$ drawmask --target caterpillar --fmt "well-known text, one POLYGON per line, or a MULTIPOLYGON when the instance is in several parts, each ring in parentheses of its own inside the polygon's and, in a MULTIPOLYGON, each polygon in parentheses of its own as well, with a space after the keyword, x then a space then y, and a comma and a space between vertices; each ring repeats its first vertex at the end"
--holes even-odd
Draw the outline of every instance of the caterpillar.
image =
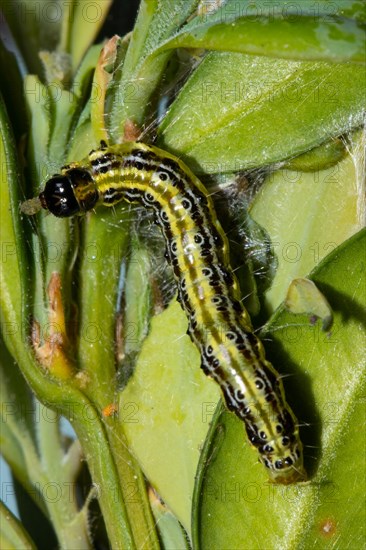
POLYGON ((98 205, 113 206, 122 201, 137 202, 154 211, 156 223, 160 226, 167 245, 166 257, 173 270, 178 292, 178 299, 188 318, 188 333, 200 352, 202 370, 217 382, 221 388, 227 407, 243 421, 250 443, 259 452, 259 460, 265 466, 271 482, 286 484, 306 480, 306 473, 303 466, 303 456, 297 421, 285 398, 281 377, 266 359, 262 344, 253 331, 249 316, 241 302, 238 281, 230 269, 228 242, 215 213, 212 201, 201 182, 181 160, 158 148, 137 142, 109 146, 103 141, 99 149, 91 151, 86 159, 63 166, 60 172, 49 179, 39 197, 25 202, 22 207, 23 213, 32 214, 42 207, 58 217, 67 217, 87 212, 98 205))

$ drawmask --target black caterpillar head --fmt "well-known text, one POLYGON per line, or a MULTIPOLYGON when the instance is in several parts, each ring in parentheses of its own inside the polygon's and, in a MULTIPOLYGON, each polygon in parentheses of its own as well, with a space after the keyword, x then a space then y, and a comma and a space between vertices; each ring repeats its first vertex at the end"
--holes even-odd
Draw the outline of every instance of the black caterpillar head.
POLYGON ((84 212, 94 207, 98 199, 98 193, 90 173, 86 170, 79 168, 72 168, 65 170, 65 174, 56 174, 47 181, 44 190, 39 196, 40 201, 43 208, 50 211, 54 215, 58 217, 69 217, 79 213, 84 212))

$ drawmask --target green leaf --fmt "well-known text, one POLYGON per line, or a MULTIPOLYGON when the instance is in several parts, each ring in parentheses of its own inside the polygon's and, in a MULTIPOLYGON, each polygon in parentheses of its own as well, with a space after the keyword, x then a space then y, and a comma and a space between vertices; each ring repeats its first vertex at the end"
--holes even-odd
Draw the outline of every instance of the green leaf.
POLYGON ((271 164, 307 151, 333 136, 337 136, 363 122, 365 72, 363 68, 352 65, 289 61, 231 53, 212 53, 207 56, 190 78, 173 104, 159 129, 159 145, 182 156, 196 172, 214 173, 236 171, 271 164))
POLYGON ((269 310, 273 311, 285 297, 289 285, 292 279, 305 276, 328 254, 344 241, 362 228, 365 211, 365 131, 363 130, 351 135, 347 156, 340 162, 329 169, 313 172, 277 171, 267 177, 250 210, 252 218, 265 229, 270 237, 273 250, 278 260, 278 265, 271 287, 266 293, 265 300, 269 310))
POLYGON ((226 411, 218 416, 206 444, 199 468, 199 479, 195 494, 194 540, 197 548, 328 548, 332 544, 340 548, 358 547, 365 536, 365 510, 363 505, 362 486, 359 482, 365 467, 364 447, 365 443, 363 393, 365 389, 365 372, 363 355, 366 299, 363 282, 365 263, 366 231, 363 230, 338 248, 322 262, 310 277, 328 300, 334 312, 334 324, 330 336, 320 331, 320 324, 310 325, 308 317, 294 315, 280 308, 266 328, 265 337, 275 339, 267 348, 268 354, 274 365, 281 366, 281 374, 293 374, 285 382, 287 396, 300 421, 306 465, 310 481, 288 487, 268 484, 265 470, 256 460, 255 453, 244 439, 244 431, 241 422, 226 411), (349 487, 354 489, 349 501, 349 487))
MULTIPOLYGON (((0 389, 1 417, 1 444, 2 454, 11 468, 12 472, 23 486, 34 496, 32 489, 32 484, 27 465, 27 459, 36 455, 34 442, 36 430, 35 406, 29 388, 16 365, 14 365, 14 360, 8 351, 2 337, 0 341, 2 352, 0 367, 0 376, 1 380, 0 389)), ((45 506, 40 498, 37 503, 45 512, 45 506)), ((3 328, 6 337, 6 328, 3 328)))
POLYGON ((263 55, 293 59, 365 63, 365 9, 357 2, 341 1, 336 3, 323 1, 317 2, 292 3, 282 0, 273 4, 265 1, 260 2, 230 0, 213 14, 204 14, 197 17, 184 27, 170 40, 160 47, 158 51, 180 47, 233 51, 256 55, 263 55))
POLYGON ((150 494, 150 502, 154 516, 159 532, 161 545, 164 550, 174 549, 175 550, 189 550, 190 548, 186 535, 176 518, 164 505, 151 489, 150 494))
POLYGON ((0 188, 1 245, 0 282, 2 291, 0 296, 1 316, 6 344, 11 352, 14 352, 14 337, 22 344, 22 337, 26 328, 24 321, 25 317, 25 309, 24 302, 29 292, 29 264, 26 249, 26 243, 22 236, 22 228, 19 215, 19 190, 20 186, 19 163, 16 154, 16 148, 5 108, 0 95, 0 157, 1 161, 0 188))
POLYGON ((114 141, 118 142, 123 139, 126 120, 131 120, 141 128, 145 124, 149 113, 154 113, 157 101, 161 98, 155 93, 167 62, 172 53, 170 50, 157 56, 154 53, 163 41, 171 37, 192 13, 199 0, 141 0, 136 22, 123 64, 123 71, 117 70, 110 93, 111 107, 109 126, 109 130, 114 141))
POLYGON ((13 549, 32 550, 37 548, 21 524, 5 505, 0 500, 0 547, 4 550, 13 549))
POLYGON ((165 311, 152 319, 149 334, 142 347, 134 374, 120 398, 120 418, 133 453, 137 458, 146 476, 189 533, 190 531, 191 502, 193 491, 195 473, 199 457, 199 450, 205 438, 213 412, 219 397, 219 389, 213 382, 209 382, 201 370, 199 353, 186 334, 187 326, 187 319, 178 303, 173 301, 165 311))
POLYGON ((134 71, 142 63, 144 59, 178 28, 182 25, 198 3, 198 0, 141 0, 138 15, 131 39, 129 50, 125 60, 124 72, 128 75, 134 71))
POLYGON ((329 168, 344 158, 347 152, 346 144, 344 142, 341 138, 334 138, 312 149, 307 152, 287 161, 282 167, 290 170, 307 171, 316 171, 329 168))
POLYGON ((172 37, 173 32, 184 22, 197 6, 197 1, 173 3, 169 0, 141 1, 139 14, 122 70, 118 78, 113 93, 114 97, 110 123, 111 135, 116 142, 123 139, 125 120, 133 120, 139 127, 145 122, 148 111, 153 112, 151 100, 172 49, 183 47, 213 49, 301 60, 322 60, 330 62, 354 61, 360 63, 366 62, 364 28, 365 12, 357 2, 347 3, 343 0, 335 4, 323 1, 299 10, 297 5, 289 5, 282 0, 273 7, 266 2, 258 6, 247 0, 240 2, 231 0, 213 14, 204 13, 205 8, 201 5, 201 15, 193 19, 172 37))
POLYGON ((71 55, 73 70, 76 71, 83 57, 87 52, 88 48, 91 46, 103 24, 113 0, 96 0, 92 2, 87 2, 75 0, 72 14, 66 13, 64 18, 69 26, 71 20, 71 28, 69 28, 68 49, 71 55))

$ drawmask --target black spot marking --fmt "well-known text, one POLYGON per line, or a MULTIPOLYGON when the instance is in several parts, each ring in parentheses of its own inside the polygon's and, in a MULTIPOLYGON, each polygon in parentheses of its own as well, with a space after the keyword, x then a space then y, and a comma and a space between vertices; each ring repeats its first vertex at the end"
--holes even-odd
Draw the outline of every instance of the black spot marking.
POLYGON ((169 175, 165 172, 161 171, 159 172, 158 173, 158 177, 159 177, 161 181, 167 181, 169 179, 169 175))

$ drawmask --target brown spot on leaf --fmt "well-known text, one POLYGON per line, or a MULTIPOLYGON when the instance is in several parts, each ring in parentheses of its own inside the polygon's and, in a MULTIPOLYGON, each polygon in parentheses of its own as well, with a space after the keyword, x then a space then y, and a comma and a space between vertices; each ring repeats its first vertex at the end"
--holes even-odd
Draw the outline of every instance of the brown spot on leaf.
POLYGON ((324 537, 329 538, 333 537, 336 532, 336 528, 337 528, 335 520, 332 518, 328 517, 322 521, 319 528, 320 532, 324 537))

